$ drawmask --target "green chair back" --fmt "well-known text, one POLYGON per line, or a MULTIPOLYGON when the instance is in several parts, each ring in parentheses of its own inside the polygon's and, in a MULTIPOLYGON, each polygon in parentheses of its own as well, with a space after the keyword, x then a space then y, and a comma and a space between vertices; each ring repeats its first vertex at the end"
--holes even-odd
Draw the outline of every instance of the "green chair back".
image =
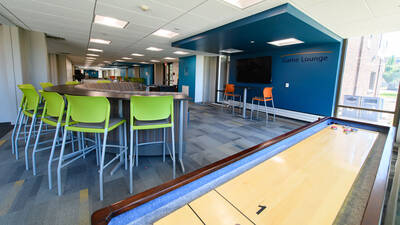
POLYGON ((40 97, 38 93, 37 93, 35 89, 28 86, 29 87, 20 87, 21 90, 24 94, 25 100, 23 108, 25 112, 26 111, 33 110, 35 114, 37 111, 40 99, 40 97))
POLYGON ((111 83, 111 81, 109 80, 100 80, 96 81, 96 83, 111 83))
POLYGON ((43 117, 51 116, 52 117, 58 117, 60 121, 64 112, 64 110, 65 104, 64 99, 61 95, 55 92, 50 92, 42 91, 41 94, 45 100, 45 105, 43 111, 43 117))
POLYGON ((166 119, 171 117, 172 123, 174 119, 174 115, 173 96, 132 96, 130 103, 130 122, 132 127, 135 119, 143 121, 152 121, 166 119))
MULTIPOLYGON (((17 86, 21 91, 22 92, 23 92, 21 88, 28 88, 35 89, 33 85, 31 84, 20 84, 22 85, 17 85, 17 86)), ((22 108, 24 106, 25 100, 26 99, 24 94, 24 92, 20 103, 20 107, 22 108)))
POLYGON ((109 119, 110 115, 110 103, 106 97, 98 96, 93 97, 91 96, 78 96, 66 95, 68 103, 66 123, 69 124, 70 116, 73 121, 77 122, 86 123, 100 123, 105 121, 105 128, 108 128, 109 119))
POLYGON ((66 85, 76 85, 81 83, 78 81, 68 81, 67 80, 66 85))
POLYGON ((41 83, 40 84, 40 85, 44 91, 45 88, 53 86, 54 85, 50 82, 43 82, 41 83))

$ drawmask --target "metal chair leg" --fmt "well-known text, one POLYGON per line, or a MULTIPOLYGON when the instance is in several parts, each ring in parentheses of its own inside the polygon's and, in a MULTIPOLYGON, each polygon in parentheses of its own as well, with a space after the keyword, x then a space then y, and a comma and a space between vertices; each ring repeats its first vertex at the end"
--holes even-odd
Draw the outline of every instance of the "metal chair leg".
POLYGON ((58 195, 60 196, 62 195, 61 178, 61 169, 62 167, 63 157, 65 149, 65 144, 67 135, 67 131, 65 130, 64 129, 63 136, 63 137, 61 149, 59 159, 57 171, 57 177, 58 195))
POLYGON ((39 128, 36 139, 33 149, 32 154, 32 161, 33 175, 36 176, 36 160, 35 153, 36 155, 37 146, 39 142, 41 132, 43 124, 43 123, 42 119, 39 126, 39 128))
POLYGON ((19 107, 16 120, 14 126, 11 139, 12 145, 12 154, 15 154, 15 136, 17 128, 19 125, 20 118, 21 116, 22 109, 23 108, 19 107))
POLYGON ((165 162, 166 147, 166 128, 163 128, 163 162, 165 162))
POLYGON ((271 100, 273 109, 274 117, 274 122, 275 120, 276 110, 274 105, 274 101, 272 97, 272 102, 271 100))
POLYGON ((250 120, 252 120, 253 111, 253 107, 254 99, 252 99, 251 111, 250 120))
POLYGON ((257 108, 257 120, 259 120, 259 111, 260 101, 257 100, 258 105, 257 108))
POLYGON ((22 125, 23 124, 25 115, 22 112, 22 115, 20 119, 20 122, 18 126, 17 133, 15 139, 15 151, 16 159, 17 161, 19 157, 18 144, 18 140, 19 138, 22 125))
POLYGON ((25 158, 26 170, 29 170, 29 164, 28 157, 29 159, 28 153, 30 141, 31 135, 32 137, 33 129, 34 125, 36 121, 36 114, 34 114, 31 121, 31 125, 30 127, 28 136, 27 141, 25 147, 25 158))
POLYGON ((135 153, 136 167, 138 167, 138 146, 139 148, 138 141, 138 134, 139 130, 136 130, 135 133, 136 137, 135 135, 135 141, 136 139, 135 144, 135 153))
POLYGON ((127 151, 128 153, 127 144, 127 138, 126 123, 124 123, 124 149, 125 153, 124 154, 125 166, 125 170, 129 169, 128 168, 128 164, 127 151))
POLYGON ((53 144, 52 146, 50 155, 48 163, 48 180, 49 190, 53 189, 52 188, 52 175, 51 171, 52 163, 54 155, 55 147, 57 143, 60 126, 60 123, 58 123, 56 127, 56 129, 54 137, 53 144))
POLYGON ((130 181, 130 192, 132 195, 133 191, 133 171, 134 163, 134 159, 133 154, 134 156, 133 141, 133 130, 131 126, 130 127, 130 153, 129 157, 130 157, 129 163, 130 163, 129 167, 130 181))
POLYGON ((172 153, 173 169, 173 179, 175 179, 176 175, 176 162, 175 145, 175 131, 173 123, 172 124, 171 131, 172 147, 172 153))
POLYGON ((99 144, 99 134, 97 133, 95 133, 95 138, 96 150, 95 155, 96 153, 96 165, 99 166, 99 153, 100 149, 99 144))
POLYGON ((104 133, 102 153, 100 161, 100 172, 99 177, 100 195, 100 200, 103 200, 103 176, 104 164, 105 154, 107 139, 107 132, 108 134, 107 128, 104 133))
POLYGON ((268 122, 268 118, 269 120, 268 116, 268 112, 267 108, 266 101, 264 101, 265 108, 266 118, 266 125, 268 122))

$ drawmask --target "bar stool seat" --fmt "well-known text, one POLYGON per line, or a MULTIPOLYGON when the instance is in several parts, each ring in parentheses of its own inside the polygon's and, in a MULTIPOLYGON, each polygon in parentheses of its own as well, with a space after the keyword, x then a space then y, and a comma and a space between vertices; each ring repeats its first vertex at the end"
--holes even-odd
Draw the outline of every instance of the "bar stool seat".
MULTIPOLYGON (((102 133, 104 132, 105 122, 99 123, 87 123, 79 122, 69 126, 69 129, 74 130, 74 128, 80 128, 99 129, 98 131, 102 133)), ((112 131, 113 130, 124 123, 125 121, 124 119, 118 118, 110 118, 109 122, 109 126, 108 131, 112 131)))
POLYGON ((169 119, 162 119, 160 120, 150 121, 146 121, 136 120, 135 123, 136 126, 143 126, 160 125, 169 123, 169 119))

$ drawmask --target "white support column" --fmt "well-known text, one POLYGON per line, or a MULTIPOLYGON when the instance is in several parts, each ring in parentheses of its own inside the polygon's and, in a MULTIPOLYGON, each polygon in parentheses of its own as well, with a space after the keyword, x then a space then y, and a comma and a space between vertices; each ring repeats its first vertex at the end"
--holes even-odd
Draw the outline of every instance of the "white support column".
POLYGON ((195 82, 195 97, 194 101, 197 103, 198 102, 203 102, 204 83, 204 56, 198 55, 196 55, 196 63, 195 82))

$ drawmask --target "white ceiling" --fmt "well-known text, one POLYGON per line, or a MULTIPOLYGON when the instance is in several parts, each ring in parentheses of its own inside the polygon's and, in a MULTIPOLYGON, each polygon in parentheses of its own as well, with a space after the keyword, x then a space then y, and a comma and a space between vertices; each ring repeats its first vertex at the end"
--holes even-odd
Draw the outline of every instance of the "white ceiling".
POLYGON ((400 30, 400 0, 267 0, 243 10, 235 7, 221 0, 96 0, 45 0, 0 0, 0 21, 11 22, 26 29, 44 32, 50 35, 65 38, 64 41, 48 39, 48 51, 55 53, 71 53, 70 57, 75 64, 83 64, 89 37, 111 40, 111 46, 89 43, 89 47, 104 49, 96 63, 101 63, 105 60, 113 61, 122 57, 129 57, 132 52, 144 54, 144 57, 132 57, 134 62, 145 61, 156 59, 161 60, 165 57, 179 57, 172 52, 180 49, 171 47, 171 42, 175 41, 268 9, 288 2, 339 35, 346 38, 366 34, 394 31, 400 30), (130 22, 125 30, 99 25, 91 24, 94 14, 113 17, 130 22), (169 39, 153 36, 151 33, 161 28, 180 33, 176 38, 169 39), (160 52, 151 52, 144 49, 150 46, 158 47, 165 50, 160 52), (140 9, 140 5, 148 5, 150 10, 145 12, 140 9))

